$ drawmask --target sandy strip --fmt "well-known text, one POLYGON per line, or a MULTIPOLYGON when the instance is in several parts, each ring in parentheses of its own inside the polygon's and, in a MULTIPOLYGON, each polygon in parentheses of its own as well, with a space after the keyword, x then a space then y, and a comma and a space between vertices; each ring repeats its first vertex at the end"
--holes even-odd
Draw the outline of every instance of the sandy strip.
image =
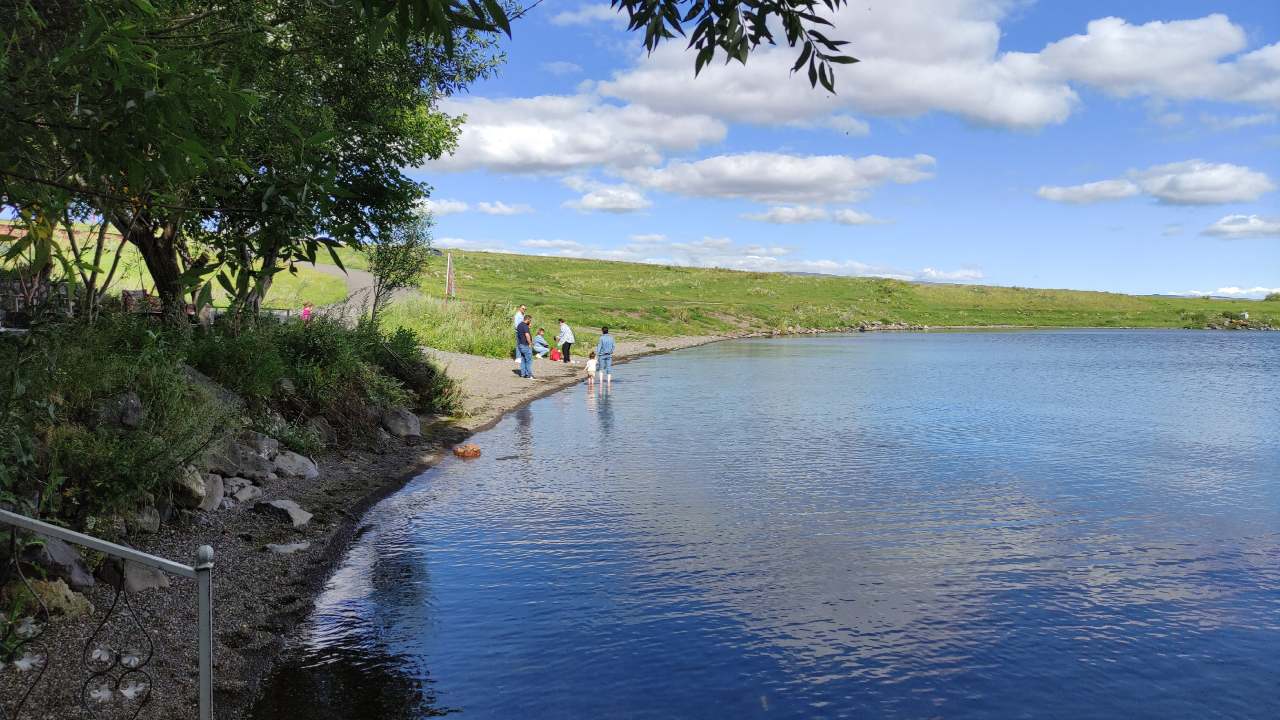
MULTIPOLYGON (((505 414, 531 401, 585 380, 586 353, 592 349, 574 347, 573 365, 535 358, 533 368, 535 379, 521 379, 515 371, 518 367, 513 359, 502 359, 429 349, 425 353, 447 370, 447 374, 461 384, 464 395, 465 415, 454 420, 454 424, 472 433, 492 426, 505 414)), ((724 336, 681 336, 668 338, 657 338, 617 341, 614 363, 618 365, 639 357, 676 350, 728 339, 724 336)))

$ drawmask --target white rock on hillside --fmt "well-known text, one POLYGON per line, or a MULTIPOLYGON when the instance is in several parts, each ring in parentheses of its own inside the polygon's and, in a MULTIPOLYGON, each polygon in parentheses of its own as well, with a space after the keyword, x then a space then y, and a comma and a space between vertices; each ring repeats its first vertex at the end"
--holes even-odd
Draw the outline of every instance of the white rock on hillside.
POLYGON ((393 408, 384 411, 381 416, 381 425, 394 436, 407 439, 421 437, 420 419, 415 415, 404 408, 393 408))
POLYGON ((314 462, 307 458, 291 451, 283 451, 276 456, 274 470, 281 475, 293 477, 300 477, 307 480, 313 479, 319 476, 319 472, 314 462))

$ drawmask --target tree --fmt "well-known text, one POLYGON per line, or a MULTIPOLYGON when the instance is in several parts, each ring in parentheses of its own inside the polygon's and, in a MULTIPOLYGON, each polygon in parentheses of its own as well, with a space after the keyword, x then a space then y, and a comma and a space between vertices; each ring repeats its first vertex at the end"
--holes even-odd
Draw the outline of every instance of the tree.
POLYGON ((421 216, 400 224, 378 235, 365 244, 364 251, 368 258, 368 268, 374 279, 370 311, 371 319, 376 323, 380 312, 390 300, 396 291, 415 286, 433 254, 430 231, 431 223, 430 216, 421 216))
POLYGON ((183 323, 188 291, 199 305, 212 295, 209 279, 220 267, 219 281, 240 307, 256 308, 276 271, 405 219, 427 190, 401 171, 450 150, 457 139, 458 121, 433 110, 436 100, 486 72, 494 65, 486 39, 461 29, 446 47, 411 33, 405 38, 386 37, 351 8, 303 0, 231 0, 217 4, 193 0, 99 0, 93 3, 25 0, 0 13, 13 38, 2 65, 14 102, 0 110, 1 129, 14 128, 18 139, 0 148, 0 194, 5 205, 57 218, 72 201, 84 200, 140 251, 170 322, 183 323))
MULTIPOLYGON (((776 45, 774 33, 779 25, 788 47, 800 48, 793 72, 806 68, 810 84, 835 92, 834 64, 852 64, 858 60, 842 52, 847 42, 828 38, 824 31, 833 25, 821 12, 833 12, 846 5, 848 0, 610 0, 611 6, 627 16, 629 31, 643 31, 645 49, 651 53, 663 42, 680 37, 688 37, 687 47, 695 51, 695 74, 719 55, 745 64, 751 52, 763 44, 776 45)), ((511 20, 520 17, 543 1, 537 0, 510 16, 498 0, 346 0, 384 24, 394 19, 398 32, 417 31, 447 44, 454 29, 463 27, 482 32, 503 32, 511 36, 511 20)))

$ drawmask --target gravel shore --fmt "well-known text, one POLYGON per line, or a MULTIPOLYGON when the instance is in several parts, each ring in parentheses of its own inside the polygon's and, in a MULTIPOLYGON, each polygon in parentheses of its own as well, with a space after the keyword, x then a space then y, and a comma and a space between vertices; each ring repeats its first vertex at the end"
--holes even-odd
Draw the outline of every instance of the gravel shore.
MULTIPOLYGON (((429 351, 463 387, 466 412, 461 418, 424 418, 423 438, 410 444, 395 439, 377 450, 315 456, 321 476, 313 480, 282 478, 263 482, 263 500, 290 499, 315 516, 307 526, 296 530, 278 520, 253 511, 248 503, 163 526, 157 534, 138 537, 133 544, 143 551, 192 565, 197 547, 207 544, 214 548, 215 706, 218 720, 245 718, 273 662, 342 557, 361 517, 372 505, 436 462, 450 448, 523 404, 584 380, 585 353, 572 364, 535 360, 535 381, 517 377, 513 361, 429 351), (307 548, 288 556, 267 551, 268 544, 310 543, 307 548)), ((146 669, 154 690, 140 718, 194 718, 196 713, 196 619, 194 581, 172 577, 168 588, 144 591, 131 597, 131 606, 155 647, 146 669)), ((113 598, 104 582, 88 593, 97 611, 92 618, 52 623, 40 640, 51 661, 20 717, 55 719, 80 717, 80 695, 86 675, 81 654, 113 598)), ((720 337, 682 337, 618 342, 617 361, 714 342, 720 337)), ((106 631, 118 647, 146 649, 147 640, 119 609, 106 631)), ((0 671, 0 697, 11 698, 20 681, 30 677, 7 668, 0 671)))

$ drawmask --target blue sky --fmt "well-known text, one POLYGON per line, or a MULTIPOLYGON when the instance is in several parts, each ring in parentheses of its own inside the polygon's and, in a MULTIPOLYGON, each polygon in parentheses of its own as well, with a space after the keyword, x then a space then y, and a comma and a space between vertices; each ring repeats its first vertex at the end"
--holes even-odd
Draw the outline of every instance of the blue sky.
POLYGON ((432 185, 437 241, 444 246, 698 265, 1148 293, 1197 292, 1255 297, 1280 285, 1280 2, 1032 2, 1004 0, 862 0, 835 14, 836 33, 863 62, 840 68, 835 97, 788 73, 794 53, 787 47, 759 52, 745 67, 716 65, 694 79, 691 57, 677 41, 648 57, 605 2, 546 0, 516 23, 499 75, 444 103, 446 111, 468 116, 457 153, 413 172, 432 185))

